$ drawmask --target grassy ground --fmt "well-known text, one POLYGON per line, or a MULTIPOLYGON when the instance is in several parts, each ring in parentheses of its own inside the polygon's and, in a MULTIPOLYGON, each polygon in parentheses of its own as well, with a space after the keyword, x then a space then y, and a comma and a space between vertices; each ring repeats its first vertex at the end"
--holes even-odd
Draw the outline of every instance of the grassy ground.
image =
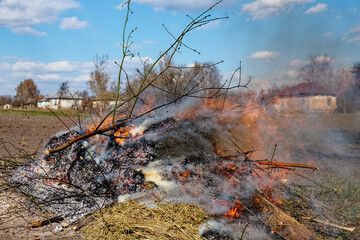
POLYGON ((311 229, 316 232, 325 239, 360 239, 359 229, 360 221, 360 187, 359 189, 360 178, 360 114, 322 113, 312 113, 310 114, 290 114, 278 116, 279 130, 286 138, 280 145, 280 149, 289 151, 289 158, 296 161, 308 161, 319 166, 320 170, 306 175, 310 177, 311 181, 307 181, 303 179, 295 183, 291 190, 298 198, 296 204, 292 204, 295 210, 295 214, 288 212, 300 221, 305 216, 338 224, 340 226, 357 227, 354 232, 345 231, 335 227, 329 227, 322 223, 312 223, 311 229))

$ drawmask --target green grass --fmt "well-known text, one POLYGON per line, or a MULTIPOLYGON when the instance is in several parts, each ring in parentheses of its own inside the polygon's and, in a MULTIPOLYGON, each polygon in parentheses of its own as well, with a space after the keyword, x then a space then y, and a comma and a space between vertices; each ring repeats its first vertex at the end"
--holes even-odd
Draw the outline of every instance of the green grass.
MULTIPOLYGON (((54 115, 51 111, 44 109, 0 109, 0 114, 16 114, 28 116, 54 116, 54 115)), ((72 117, 77 116, 77 112, 74 110, 53 110, 53 112, 57 115, 62 117, 64 116, 68 116, 72 117)), ((80 115, 83 117, 88 117, 88 114, 86 113, 81 113, 80 115)))
POLYGON ((358 176, 349 176, 345 178, 338 177, 333 175, 327 175, 322 180, 322 184, 328 189, 325 192, 324 189, 313 189, 313 194, 323 201, 331 204, 334 208, 334 212, 341 215, 341 216, 345 216, 354 220, 360 223, 360 180, 358 176))

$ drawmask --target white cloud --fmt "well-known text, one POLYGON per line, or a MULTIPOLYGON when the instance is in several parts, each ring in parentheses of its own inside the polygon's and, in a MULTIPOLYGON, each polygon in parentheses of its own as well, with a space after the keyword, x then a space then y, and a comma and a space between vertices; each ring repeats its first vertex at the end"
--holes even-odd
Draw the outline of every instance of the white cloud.
POLYGON ((304 65, 304 61, 298 59, 294 59, 290 61, 288 65, 291 67, 298 68, 304 65))
MULTIPOLYGON (((27 0, 4 0, 0 2, 0 27, 17 28, 17 30, 12 30, 20 32, 22 27, 25 34, 26 32, 26 27, 34 25, 49 23, 55 21, 60 13, 66 10, 79 7, 80 5, 77 1, 71 0, 35 0, 31 1, 27 0)), ((32 34, 36 33, 36 30, 27 29, 27 34, 32 34)))
POLYGON ((86 72, 90 72, 93 65, 91 62, 79 62, 61 61, 51 62, 49 63, 26 61, 27 60, 20 60, 22 61, 18 61, 11 65, 11 67, 12 71, 19 72, 44 72, 48 73, 61 72, 72 72, 77 71, 86 72))
POLYGON ((126 8, 126 2, 124 2, 120 4, 115 7, 116 9, 121 10, 126 8))
POLYGON ((333 32, 329 32, 329 33, 322 34, 321 36, 327 38, 331 37, 333 34, 333 32))
POLYGON ((86 21, 80 21, 77 17, 73 16, 75 17, 63 18, 62 20, 62 24, 61 22, 60 28, 64 30, 73 30, 86 28, 90 24, 86 21))
POLYGON ((255 90, 260 89, 262 88, 253 88, 254 84, 254 82, 257 82, 258 80, 254 75, 249 73, 250 72, 246 72, 246 69, 242 69, 244 70, 241 73, 241 77, 238 69, 236 72, 232 71, 230 72, 226 72, 222 74, 222 78, 223 84, 225 81, 228 85, 231 79, 231 83, 230 87, 233 87, 239 85, 239 81, 240 81, 240 85, 245 85, 243 84, 247 83, 251 76, 252 79, 249 86, 251 88, 249 89, 255 90))
POLYGON ((347 40, 347 42, 358 44, 360 44, 360 34, 357 35, 347 40))
POLYGON ((349 33, 360 33, 360 25, 358 25, 354 27, 347 32, 349 33))
POLYGON ((322 12, 327 10, 327 4, 319 3, 317 5, 308 9, 305 13, 305 14, 309 14, 314 13, 314 14, 322 12))
POLYGON ((45 64, 41 62, 22 61, 21 61, 17 62, 12 65, 12 71, 17 72, 21 72, 36 71, 40 71, 44 68, 45 64))
POLYGON ((130 47, 130 48, 132 51, 136 51, 142 48, 144 46, 140 45, 142 44, 132 43, 130 47))
MULTIPOLYGON (((41 94, 51 94, 57 91, 61 82, 66 81, 70 82, 71 91, 81 91, 88 88, 87 82, 89 79, 90 72, 94 70, 94 66, 92 62, 70 61, 59 61, 49 62, 33 61, 21 59, 15 56, 3 57, 0 61, 0 77, 3 81, 1 84, 0 95, 16 95, 15 88, 19 83, 25 79, 30 78, 34 80, 41 92, 41 94)), ((138 57, 132 58, 134 59, 126 58, 123 66, 130 75, 135 73, 135 68, 142 69, 142 62, 138 57)), ((114 64, 114 60, 109 60, 108 63, 107 69, 112 79, 117 79, 118 70, 118 66, 114 64)), ((149 64, 154 61, 148 57, 143 57, 142 61, 148 60, 149 64)))
MULTIPOLYGON (((173 1, 167 0, 134 0, 134 4, 135 3, 142 5, 145 5, 153 7, 157 11, 171 10, 176 11, 186 11, 205 10, 210 7, 217 2, 219 1, 215 0, 196 0, 198 1, 190 0, 173 1)), ((220 4, 217 6, 222 7, 233 5, 237 1, 235 0, 225 0, 220 4)), ((116 7, 118 9, 123 9, 122 6, 124 4, 121 4, 116 7)))
POLYGON ((158 44, 160 43, 155 41, 149 40, 145 40, 140 43, 145 44, 149 44, 150 45, 154 44, 158 44))
MULTIPOLYGON (((140 61, 139 57, 135 57, 131 59, 130 58, 126 58, 124 63, 124 67, 128 73, 135 73, 135 68, 142 69, 143 66, 142 63, 143 62, 147 61, 147 63, 151 63, 155 61, 151 58, 147 56, 146 57, 142 57, 140 61)), ((115 69, 117 72, 118 68, 117 65, 115 69)), ((118 59, 117 62, 120 62, 118 59)), ((113 60, 112 62, 114 62, 113 60)))
POLYGON ((30 27, 25 26, 23 27, 16 27, 12 28, 12 32, 16 34, 25 34, 37 36, 45 36, 48 34, 45 32, 41 32, 37 31, 34 29, 30 27))
POLYGON ((93 62, 73 62, 71 63, 75 69, 79 69, 80 72, 84 73, 86 73, 84 72, 89 73, 93 68, 94 67, 93 62))
POLYGON ((50 81, 53 80, 60 80, 61 78, 62 77, 58 74, 38 74, 40 75, 36 75, 35 79, 40 80, 40 81, 43 80, 49 81, 50 79, 50 81))
POLYGON ((2 60, 12 62, 14 62, 22 60, 22 59, 16 56, 4 56, 3 55, 2 60))
POLYGON ((198 30, 206 30, 210 29, 219 28, 220 26, 220 21, 218 20, 214 21, 213 21, 209 23, 198 28, 198 30))
POLYGON ((360 44, 360 25, 358 25, 354 27, 347 32, 345 34, 342 40, 351 43, 360 44))
POLYGON ((255 78, 253 82, 251 83, 253 84, 255 89, 265 89, 270 88, 276 86, 280 86, 284 84, 286 84, 293 83, 297 81, 298 71, 294 70, 282 70, 280 71, 276 71, 265 76, 260 78, 255 78))
POLYGON ((254 20, 258 20, 266 18, 267 16, 276 15, 288 8, 290 8, 297 4, 304 4, 309 2, 313 2, 315 0, 257 0, 255 1, 250 3, 244 4, 244 5, 241 12, 245 14, 248 14, 252 16, 251 19, 254 20))
POLYGON ((11 70, 11 64, 10 64, 6 62, 0 62, 0 72, 7 72, 11 70))
POLYGON ((0 95, 8 94, 9 95, 16 95, 15 88, 23 79, 31 78, 35 81, 42 94, 51 94, 57 91, 61 82, 65 81, 69 81, 71 86, 77 82, 78 89, 75 90, 83 90, 87 88, 86 82, 88 79, 89 74, 93 69, 93 62, 67 61, 58 61, 46 63, 45 62, 24 60, 14 56, 3 58, 0 62, 0 76, 4 81, 0 90, 0 95))
POLYGON ((75 78, 74 81, 77 82, 87 82, 89 79, 89 74, 83 74, 85 75, 81 75, 75 78))
POLYGON ((324 56, 319 56, 315 57, 314 61, 317 62, 321 62, 319 63, 324 62, 333 62, 333 59, 330 57, 326 55, 324 56))
POLYGON ((259 51, 255 53, 254 53, 249 56, 250 59, 266 59, 278 57, 280 54, 278 52, 268 51, 259 51))
POLYGON ((74 68, 72 64, 68 61, 58 61, 56 62, 52 62, 47 64, 45 68, 47 71, 52 72, 65 72, 72 71, 74 68))
POLYGON ((294 78, 298 76, 298 71, 292 70, 288 70, 286 73, 288 77, 293 78, 294 78))

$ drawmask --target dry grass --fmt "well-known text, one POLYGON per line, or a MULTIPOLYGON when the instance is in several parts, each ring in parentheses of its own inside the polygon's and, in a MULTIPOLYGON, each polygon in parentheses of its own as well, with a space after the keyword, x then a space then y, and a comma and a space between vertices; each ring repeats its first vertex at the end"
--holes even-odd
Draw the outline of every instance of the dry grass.
POLYGON ((155 208, 149 208, 136 201, 129 201, 121 204, 117 204, 112 207, 105 209, 94 214, 90 217, 93 221, 83 229, 85 235, 87 239, 125 239, 129 240, 136 239, 156 239, 160 240, 165 239, 183 240, 192 239, 203 239, 198 232, 198 226, 206 221, 209 217, 203 209, 197 206, 179 203, 158 203, 155 208))

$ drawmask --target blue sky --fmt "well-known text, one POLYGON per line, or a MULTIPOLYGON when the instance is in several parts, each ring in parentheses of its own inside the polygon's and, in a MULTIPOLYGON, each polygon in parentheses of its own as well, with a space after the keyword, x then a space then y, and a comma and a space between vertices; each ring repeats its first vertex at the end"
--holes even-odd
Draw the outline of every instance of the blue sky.
MULTIPOLYGON (((185 38, 185 43, 199 51, 200 55, 184 48, 175 58, 175 62, 181 65, 189 65, 195 61, 204 62, 225 62, 217 66, 226 79, 242 60, 243 77, 254 76, 253 88, 263 88, 284 83, 295 83, 298 69, 306 63, 308 54, 318 55, 329 54, 335 69, 342 67, 351 67, 353 63, 360 60, 360 1, 356 0, 225 0, 212 11, 212 17, 230 17, 227 19, 215 22, 192 32, 185 38)), ((126 11, 121 6, 124 1, 108 0, 1 0, 0 5, 0 95, 16 95, 15 87, 24 79, 31 78, 35 81, 42 95, 56 93, 62 81, 68 81, 72 92, 88 89, 89 74, 93 69, 92 62, 96 54, 108 54, 109 60, 108 69, 113 80, 116 80, 117 67, 112 61, 121 59, 121 49, 118 45, 121 41, 123 22, 126 11)), ((133 35, 133 52, 139 52, 142 58, 156 59, 160 52, 166 49, 172 43, 172 37, 162 28, 163 23, 174 35, 178 34, 189 21, 187 14, 194 17, 217 1, 210 0, 183 0, 179 1, 159 0, 134 0, 131 6, 132 12, 129 22, 129 29, 138 28, 133 35)), ((126 68, 129 73, 133 73, 136 67, 141 67, 139 58, 126 60, 126 68)))

